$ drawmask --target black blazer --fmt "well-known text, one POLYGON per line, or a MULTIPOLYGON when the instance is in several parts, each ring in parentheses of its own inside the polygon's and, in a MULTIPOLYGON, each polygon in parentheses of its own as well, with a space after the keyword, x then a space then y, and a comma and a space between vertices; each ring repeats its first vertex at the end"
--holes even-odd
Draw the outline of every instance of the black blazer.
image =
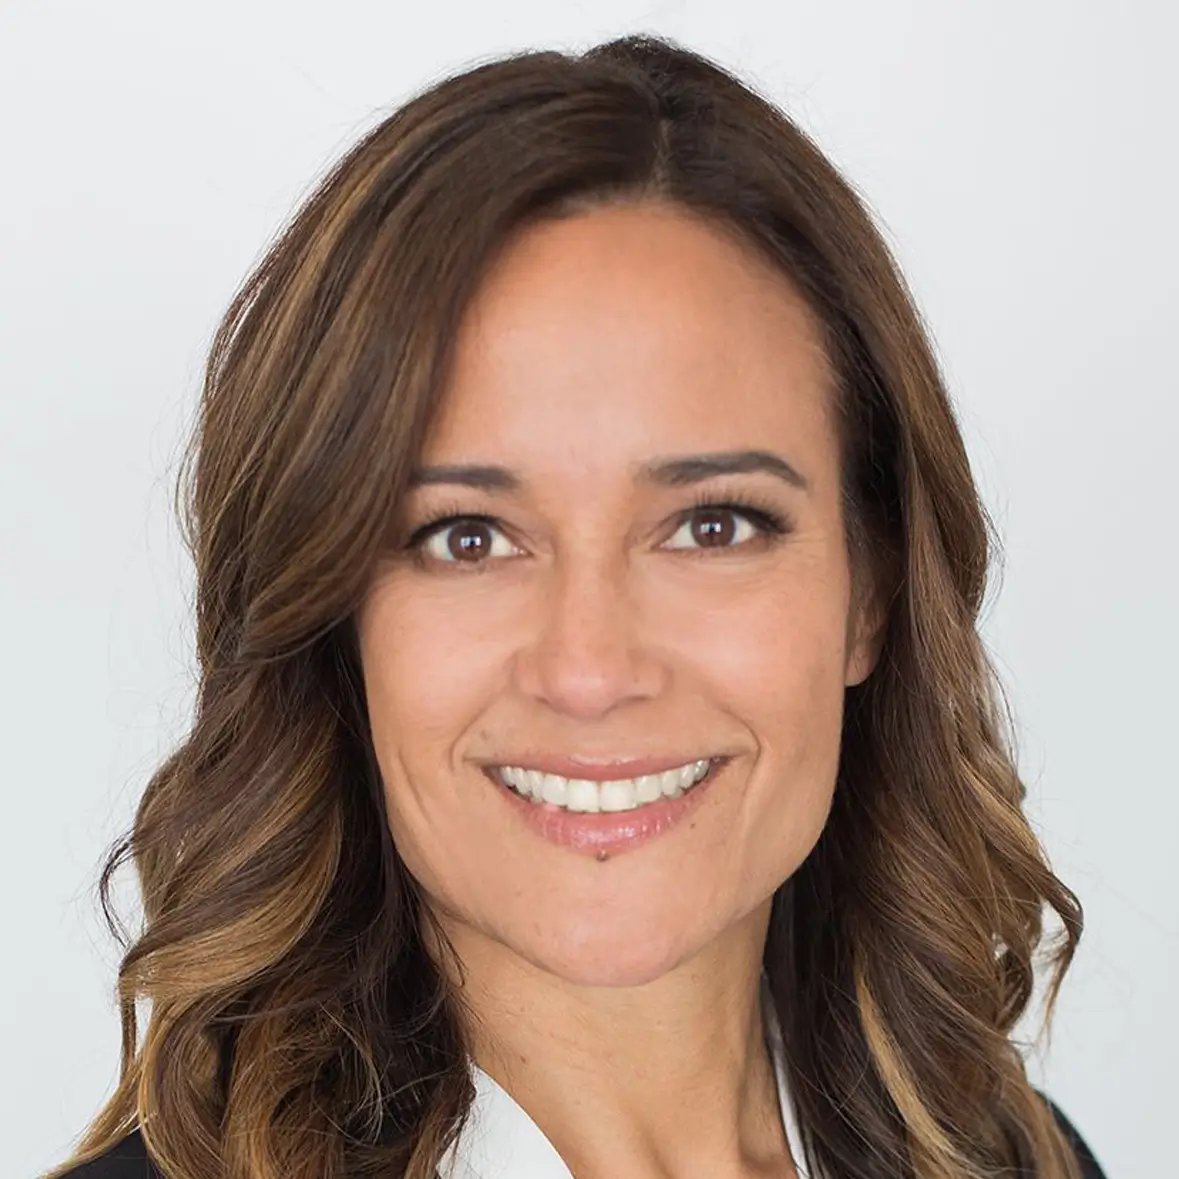
MULTIPOLYGON (((161 1174, 148 1158, 140 1132, 137 1128, 102 1155, 65 1173, 68 1179, 162 1179, 161 1174)), ((1083 1179, 1108 1179, 1080 1134, 1056 1104, 1046 1098, 1054 1113, 1057 1121, 1074 1149, 1080 1164, 1083 1179)))

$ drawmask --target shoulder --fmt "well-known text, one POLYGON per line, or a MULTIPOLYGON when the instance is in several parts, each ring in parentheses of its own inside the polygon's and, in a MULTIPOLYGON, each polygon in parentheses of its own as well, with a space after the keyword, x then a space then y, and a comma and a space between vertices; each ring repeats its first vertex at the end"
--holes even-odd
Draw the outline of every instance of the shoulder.
POLYGON ((58 1179, 162 1179, 161 1173, 149 1158, 140 1131, 136 1129, 121 1139, 106 1151, 90 1161, 80 1164, 61 1174, 58 1179))
POLYGON ((1045 1094, 1041 1092, 1040 1096, 1046 1101, 1052 1111, 1059 1126, 1072 1147, 1080 1165, 1082 1179, 1108 1179, 1087 1143, 1073 1124, 1061 1109, 1045 1094))
MULTIPOLYGON (((135 1129, 98 1157, 62 1173, 59 1179, 163 1179, 162 1175, 149 1158, 140 1131, 135 1129)), ((1058 1124, 1072 1147, 1080 1163, 1082 1179, 1108 1179, 1087 1143, 1060 1107, 1041 1091, 1040 1095, 1050 1107, 1058 1124)))

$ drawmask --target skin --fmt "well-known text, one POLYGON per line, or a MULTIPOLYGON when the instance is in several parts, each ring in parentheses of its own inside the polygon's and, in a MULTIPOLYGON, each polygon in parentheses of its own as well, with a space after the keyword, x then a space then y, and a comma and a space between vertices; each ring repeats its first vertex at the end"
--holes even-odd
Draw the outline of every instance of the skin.
POLYGON ((854 603, 840 498, 840 466, 831 378, 812 315, 788 280, 722 229, 666 204, 606 207, 524 230, 498 260, 464 317, 442 413, 421 457, 422 465, 493 464, 513 469, 523 486, 514 493, 425 485, 405 502, 405 535, 440 513, 491 515, 499 523, 473 532, 484 556, 456 558, 455 526, 425 542, 423 564, 399 555, 380 567, 357 618, 368 704, 394 841, 464 965, 474 1059, 521 1103, 578 1177, 793 1176, 756 996, 772 895, 813 849, 830 811, 838 762, 844 690, 869 675, 879 652, 880 613, 874 598, 854 603), (647 844, 602 858, 549 844, 524 825, 477 763, 507 761, 525 749, 588 756, 730 752, 733 758, 689 820, 647 844), (806 477, 806 490, 763 472, 723 475, 680 489, 636 483, 635 468, 655 458, 750 449, 773 450, 806 477), (750 495, 790 520, 787 533, 763 538, 744 516, 720 513, 723 541, 699 528, 698 491, 715 501, 750 495))

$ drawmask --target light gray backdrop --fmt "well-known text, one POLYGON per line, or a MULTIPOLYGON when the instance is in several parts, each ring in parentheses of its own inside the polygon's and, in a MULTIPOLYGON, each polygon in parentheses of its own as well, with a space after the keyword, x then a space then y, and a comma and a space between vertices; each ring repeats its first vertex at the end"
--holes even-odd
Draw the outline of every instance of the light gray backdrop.
POLYGON ((1179 960, 1176 733, 1176 506, 1177 139, 1179 10, 1170 2, 1053 0, 749 0, 409 3, 392 0, 221 0, 163 5, 143 0, 2 0, 0 18, 0 608, 5 638, 0 689, 0 765, 4 794, 2 1033, 3 1172, 25 1176, 59 1159, 116 1080, 119 1043, 112 987, 117 958, 90 899, 100 852, 128 821, 149 772, 184 730, 192 700, 190 577, 169 512, 177 455, 212 330, 240 278, 325 164, 399 101, 442 73, 512 47, 571 47, 640 28, 670 34, 744 72, 800 119, 865 194, 902 260, 939 345, 986 499, 1006 538, 1006 563, 984 626, 1020 719, 1021 764, 1032 790, 1030 811, 1059 872, 1083 897, 1089 927, 1062 1000, 1051 1050, 1033 1055, 1031 1070, 1080 1125, 1115 1179, 1169 1174, 1176 1073, 1175 970, 1179 960))

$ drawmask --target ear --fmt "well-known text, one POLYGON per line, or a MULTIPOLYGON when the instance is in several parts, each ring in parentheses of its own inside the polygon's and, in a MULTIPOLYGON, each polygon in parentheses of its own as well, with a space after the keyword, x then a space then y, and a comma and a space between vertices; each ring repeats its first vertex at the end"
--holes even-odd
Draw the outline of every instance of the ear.
POLYGON ((889 615, 889 597, 884 593, 880 578, 876 577, 858 591, 853 587, 852 605, 849 614, 845 686, 858 685, 868 678, 879 660, 885 640, 889 615))

